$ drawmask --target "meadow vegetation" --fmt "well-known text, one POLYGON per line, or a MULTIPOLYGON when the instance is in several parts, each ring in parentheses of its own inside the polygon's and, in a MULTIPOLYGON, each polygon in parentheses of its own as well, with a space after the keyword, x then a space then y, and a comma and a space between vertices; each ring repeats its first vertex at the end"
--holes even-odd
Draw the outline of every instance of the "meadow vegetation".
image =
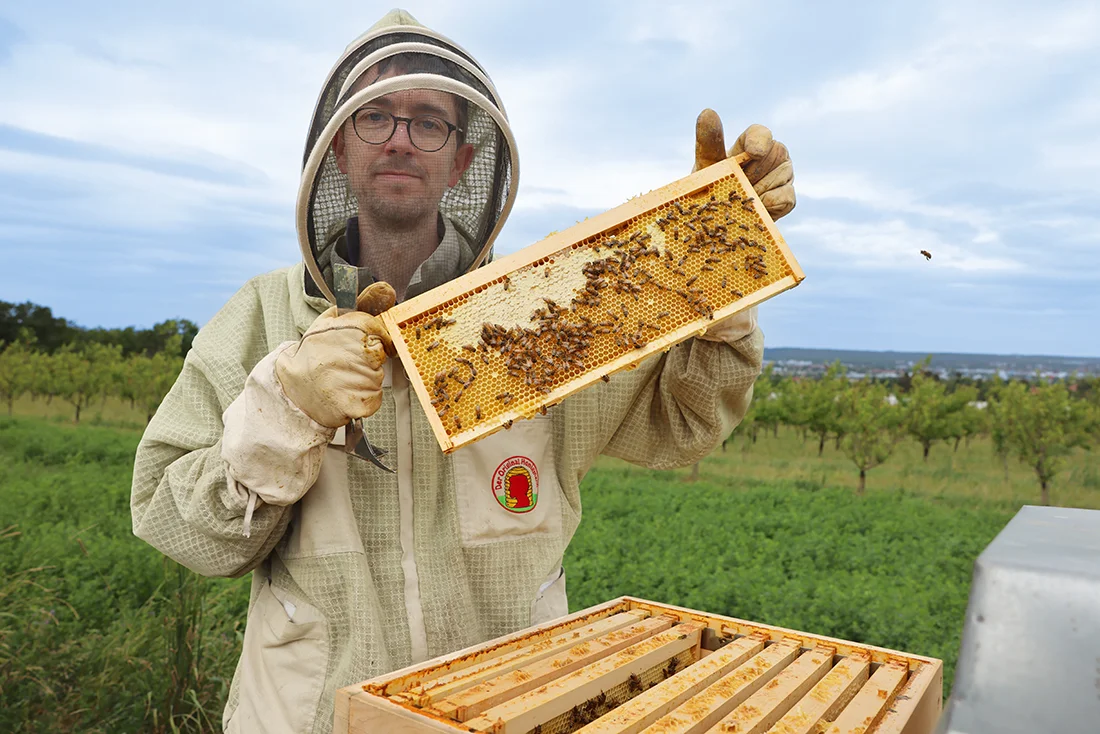
MULTIPOLYGON (((1100 508, 1100 469, 1091 452, 1096 442, 1096 385, 986 386, 980 396, 915 375, 907 386, 850 385, 838 368, 828 380, 794 382, 766 372, 758 383, 752 410, 726 444, 692 469, 658 473, 602 457, 583 483, 584 518, 565 558, 571 609, 576 610, 625 594, 945 659, 945 694, 950 690, 974 559, 1021 506, 1047 499, 1055 505, 1100 508), (974 397, 990 398, 996 421, 975 405, 974 397)), ((25 392, 11 399, 13 418, 0 415, 0 731, 161 732, 220 730, 221 711, 240 647, 248 598, 248 579, 201 579, 168 560, 131 534, 129 499, 131 465, 149 405, 120 392, 100 391, 82 405, 80 426, 73 426, 74 404, 25 392)))

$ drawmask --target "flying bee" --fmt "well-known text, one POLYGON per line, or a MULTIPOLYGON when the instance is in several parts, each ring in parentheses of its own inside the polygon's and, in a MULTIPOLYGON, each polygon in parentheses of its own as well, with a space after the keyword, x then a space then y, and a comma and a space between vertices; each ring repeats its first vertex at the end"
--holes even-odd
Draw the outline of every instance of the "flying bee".
POLYGON ((921 255, 925 256, 927 260, 930 260, 932 256, 931 253, 925 250, 921 250, 920 253, 921 255))

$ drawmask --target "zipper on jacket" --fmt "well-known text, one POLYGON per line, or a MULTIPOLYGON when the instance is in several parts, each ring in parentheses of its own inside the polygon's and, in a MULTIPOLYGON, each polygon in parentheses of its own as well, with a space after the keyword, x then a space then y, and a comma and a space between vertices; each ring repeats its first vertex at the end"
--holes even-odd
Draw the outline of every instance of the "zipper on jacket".
POLYGON ((399 361, 391 360, 385 364, 392 367, 392 381, 395 403, 395 416, 397 431, 397 472, 400 512, 400 540, 402 551, 402 568, 404 579, 404 598, 410 635, 412 663, 419 663, 428 659, 428 646, 421 599, 415 552, 414 523, 414 500, 412 454, 412 423, 409 379, 399 361))

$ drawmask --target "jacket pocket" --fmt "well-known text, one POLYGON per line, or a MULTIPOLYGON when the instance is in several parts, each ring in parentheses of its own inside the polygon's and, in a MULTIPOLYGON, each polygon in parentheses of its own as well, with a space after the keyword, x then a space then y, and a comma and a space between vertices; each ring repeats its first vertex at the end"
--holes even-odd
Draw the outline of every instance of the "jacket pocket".
POLYGON ((519 421, 509 430, 503 430, 455 451, 452 456, 456 497, 461 541, 464 547, 534 536, 560 536, 562 528, 561 508, 562 498, 556 471, 553 443, 553 426, 551 417, 540 416, 531 420, 519 421))
POLYGON ((350 498, 347 464, 349 460, 342 447, 343 438, 338 435, 339 444, 325 449, 321 470, 314 484, 293 507, 291 524, 278 549, 279 555, 285 560, 308 558, 345 553, 365 553, 350 498))
POLYGON ((269 582, 263 586, 248 617, 239 669, 239 704, 227 723, 226 733, 298 734, 312 730, 326 674, 328 650, 327 625, 317 609, 281 594, 281 600, 269 582))

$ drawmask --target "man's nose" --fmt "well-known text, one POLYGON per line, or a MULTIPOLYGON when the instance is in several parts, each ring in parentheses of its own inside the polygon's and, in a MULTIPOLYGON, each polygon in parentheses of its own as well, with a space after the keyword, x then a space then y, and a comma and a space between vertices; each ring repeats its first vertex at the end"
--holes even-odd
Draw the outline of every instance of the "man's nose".
POLYGON ((399 121, 393 134, 386 145, 387 152, 392 151, 396 153, 411 153, 417 151, 416 147, 412 144, 409 132, 408 122, 399 121))

